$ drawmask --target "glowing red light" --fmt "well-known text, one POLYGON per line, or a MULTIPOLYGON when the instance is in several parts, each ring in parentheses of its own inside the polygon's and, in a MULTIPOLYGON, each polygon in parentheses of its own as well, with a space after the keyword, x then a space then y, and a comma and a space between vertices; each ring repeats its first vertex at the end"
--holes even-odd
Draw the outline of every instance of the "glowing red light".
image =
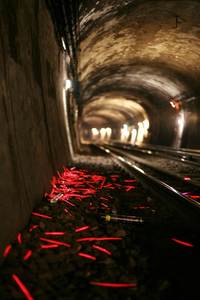
POLYGON ((190 181, 192 179, 188 176, 184 176, 184 180, 186 181, 190 181))
POLYGON ((85 258, 93 260, 96 260, 96 257, 82 252, 79 252, 78 255, 85 258))
POLYGON ((65 213, 71 216, 73 216, 71 212, 67 209, 65 207, 64 211, 65 213))
POLYGON ((96 249, 109 255, 112 255, 112 253, 108 250, 104 248, 97 245, 93 245, 92 248, 96 249))
POLYGON ((39 246, 43 249, 45 249, 56 248, 60 246, 57 244, 51 244, 49 245, 43 245, 39 246))
POLYGON ((32 215, 36 216, 47 219, 51 219, 53 218, 47 215, 41 214, 36 212, 32 212, 32 215))
POLYGON ((131 179, 127 179, 125 180, 124 181, 124 182, 131 183, 136 182, 136 180, 131 179))
POLYGON ((22 244, 22 237, 21 233, 18 233, 17 238, 19 244, 22 244))
POLYGON ((77 242, 92 241, 99 241, 114 240, 122 240, 122 238, 120 237, 87 237, 85 238, 81 238, 76 240, 77 242))
POLYGON ((116 188, 112 185, 114 184, 108 183, 105 185, 104 184, 104 188, 113 189, 114 189, 116 188))
POLYGON ((193 199, 200 199, 200 195, 191 195, 190 197, 193 199))
POLYGON ((101 200, 109 201, 110 200, 104 197, 100 197, 101 200))
POLYGON ((12 248, 12 245, 10 244, 8 244, 5 249, 3 255, 3 257, 7 257, 9 254, 12 248))
POLYGON ((32 225, 29 230, 29 232, 31 232, 35 229, 39 227, 39 225, 32 225))
POLYGON ((78 228, 74 231, 76 232, 79 232, 84 231, 90 228, 90 226, 84 226, 82 227, 78 228))
POLYGON ((25 296, 28 300, 34 300, 34 298, 33 298, 28 290, 21 280, 19 278, 17 275, 13 274, 12 277, 13 279, 17 284, 25 296))
POLYGON ((174 238, 171 238, 171 240, 179 244, 189 247, 194 247, 194 245, 190 243, 174 238))
POLYGON ((131 191, 129 190, 135 189, 135 186, 131 186, 127 185, 126 187, 125 185, 126 192, 131 191))
POLYGON ((71 245, 67 243, 58 241, 56 240, 49 239, 43 238, 41 236, 40 240, 43 241, 54 244, 58 245, 62 245, 67 247, 71 247, 71 245))
POLYGON ((32 254, 32 250, 27 250, 27 251, 23 258, 24 260, 25 261, 29 259, 32 254))
POLYGON ((104 287, 120 288, 126 288, 137 287, 137 283, 118 283, 104 282, 100 282, 90 281, 90 284, 93 285, 104 287))
POLYGON ((140 205, 138 205, 136 206, 131 207, 134 209, 149 209, 150 207, 151 206, 140 205))
POLYGON ((75 207, 76 205, 69 201, 70 200, 62 199, 62 201, 63 201, 70 205, 71 206, 75 207))
POLYGON ((104 203, 103 203, 101 203, 102 206, 106 208, 110 207, 106 204, 104 203))
POLYGON ((43 234, 48 235, 57 235, 61 236, 65 234, 65 232, 46 232, 43 234))

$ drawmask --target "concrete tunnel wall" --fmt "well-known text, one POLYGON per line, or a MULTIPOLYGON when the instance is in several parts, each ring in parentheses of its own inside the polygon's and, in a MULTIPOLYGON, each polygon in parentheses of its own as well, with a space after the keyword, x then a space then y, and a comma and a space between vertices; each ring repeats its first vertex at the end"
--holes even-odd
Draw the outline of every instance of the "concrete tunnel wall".
POLYGON ((33 207, 42 197, 44 193, 49 188, 52 175, 70 159, 66 136, 64 114, 62 99, 63 87, 63 54, 58 47, 52 22, 44 0, 5 0, 0 2, 0 11, 1 15, 0 22, 0 124, 1 128, 0 141, 0 218, 1 222, 0 231, 0 253, 5 246, 27 222, 33 207))

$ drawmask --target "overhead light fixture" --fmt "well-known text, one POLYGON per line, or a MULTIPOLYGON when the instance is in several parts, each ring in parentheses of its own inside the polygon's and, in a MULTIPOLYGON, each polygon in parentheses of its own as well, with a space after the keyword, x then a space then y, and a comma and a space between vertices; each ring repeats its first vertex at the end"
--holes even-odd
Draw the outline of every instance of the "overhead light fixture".
POLYGON ((68 79, 66 79, 65 82, 65 90, 69 90, 72 86, 72 81, 68 79))
POLYGON ((63 36, 61 39, 63 47, 63 48, 66 52, 66 46, 63 36))

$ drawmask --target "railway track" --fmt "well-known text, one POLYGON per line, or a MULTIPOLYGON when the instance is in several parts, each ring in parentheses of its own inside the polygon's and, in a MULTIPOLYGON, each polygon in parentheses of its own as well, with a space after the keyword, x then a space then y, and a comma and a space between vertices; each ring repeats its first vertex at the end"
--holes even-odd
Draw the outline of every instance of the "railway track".
POLYGON ((150 175, 150 167, 145 167, 124 156, 119 149, 115 151, 105 146, 102 150, 108 152, 114 160, 120 162, 112 165, 111 169, 94 166, 87 170, 88 165, 66 168, 52 178, 52 189, 34 211, 27 227, 17 235, 16 241, 11 245, 7 246, 4 252, 5 261, 1 273, 2 280, 0 285, 1 299, 22 299, 22 295, 26 290, 27 299, 89 299, 144 300, 195 299, 198 292, 199 279, 194 273, 199 271, 200 265, 199 252, 200 248, 199 233, 199 203, 183 195, 172 186, 164 182, 164 174, 162 181, 155 177, 155 169, 150 175))
MULTIPOLYGON (((172 206, 172 210, 176 211, 176 215, 182 215, 182 217, 189 226, 193 226, 194 228, 199 227, 198 223, 200 215, 200 182, 191 178, 191 174, 188 172, 188 168, 190 171, 194 170, 194 166, 189 166, 177 158, 176 162, 182 166, 177 173, 177 165, 176 168, 176 172, 169 168, 164 168, 165 165, 168 166, 169 159, 158 156, 151 156, 149 160, 149 154, 141 152, 137 155, 132 153, 133 151, 116 148, 112 146, 99 146, 102 150, 108 153, 119 162, 124 167, 137 178, 138 178, 145 188, 146 188, 161 201, 164 206, 168 207, 172 206), (187 173, 184 168, 184 166, 187 170, 187 173)), ((194 171, 198 174, 198 168, 194 171)))

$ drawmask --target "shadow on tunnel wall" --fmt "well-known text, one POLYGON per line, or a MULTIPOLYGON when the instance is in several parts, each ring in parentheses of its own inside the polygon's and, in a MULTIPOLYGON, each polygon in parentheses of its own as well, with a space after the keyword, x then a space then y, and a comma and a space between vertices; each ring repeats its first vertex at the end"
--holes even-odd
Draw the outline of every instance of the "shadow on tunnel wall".
POLYGON ((62 94, 63 84, 63 55, 58 48, 52 23, 44 0, 6 0, 0 2, 0 64, 1 68, 0 77, 0 123, 1 127, 0 144, 0 218, 1 222, 0 231, 0 253, 4 247, 6 243, 14 238, 18 230, 22 229, 27 222, 34 206, 48 189, 52 175, 70 160, 68 146, 66 142, 65 122, 63 112, 62 94))

